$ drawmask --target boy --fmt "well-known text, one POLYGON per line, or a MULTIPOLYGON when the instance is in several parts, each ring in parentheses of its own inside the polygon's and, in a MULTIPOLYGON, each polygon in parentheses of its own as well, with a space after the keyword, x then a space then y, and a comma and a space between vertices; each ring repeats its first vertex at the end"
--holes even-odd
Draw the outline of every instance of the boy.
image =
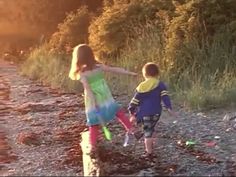
POLYGON ((163 102, 169 113, 176 117, 175 113, 172 110, 171 102, 165 85, 163 82, 158 80, 159 74, 159 70, 158 66, 154 63, 148 63, 143 66, 142 73, 145 81, 141 82, 136 89, 136 93, 129 104, 128 109, 131 116, 131 121, 135 121, 133 120, 136 119, 137 124, 142 123, 145 140, 144 142, 146 151, 144 155, 147 157, 153 157, 152 151, 153 149, 154 138, 153 135, 155 130, 155 126, 161 115, 162 109, 161 100, 163 102))

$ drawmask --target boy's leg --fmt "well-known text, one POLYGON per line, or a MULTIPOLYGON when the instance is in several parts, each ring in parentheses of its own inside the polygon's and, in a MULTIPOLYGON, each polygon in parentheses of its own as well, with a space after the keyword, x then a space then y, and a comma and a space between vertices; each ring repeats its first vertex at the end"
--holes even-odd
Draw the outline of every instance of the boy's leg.
POLYGON ((121 124, 125 127, 126 131, 130 131, 132 127, 132 125, 128 117, 126 116, 124 111, 123 110, 119 110, 116 114, 116 115, 118 119, 120 123, 121 121, 121 124))
MULTIPOLYGON (((156 132, 153 132, 152 139, 152 149, 154 149, 157 143, 157 139, 156 132)), ((154 131, 155 131, 155 130, 154 129, 154 131)))
POLYGON ((156 116, 148 116, 143 118, 143 127, 145 139, 145 148, 147 153, 150 154, 151 154, 153 150, 153 146, 155 142, 155 128, 156 124, 159 119, 160 116, 158 115, 154 115, 156 116))
POLYGON ((96 146, 96 145, 99 133, 99 125, 92 125, 94 126, 89 126, 89 136, 90 144, 93 150, 96 146))
POLYGON ((143 123, 143 128, 145 139, 144 138, 145 149, 148 154, 151 154, 152 152, 153 141, 152 134, 152 126, 151 117, 144 117, 143 120, 144 118, 143 123))
POLYGON ((145 145, 145 149, 148 154, 152 154, 153 146, 153 138, 145 138, 145 142, 144 140, 145 145))

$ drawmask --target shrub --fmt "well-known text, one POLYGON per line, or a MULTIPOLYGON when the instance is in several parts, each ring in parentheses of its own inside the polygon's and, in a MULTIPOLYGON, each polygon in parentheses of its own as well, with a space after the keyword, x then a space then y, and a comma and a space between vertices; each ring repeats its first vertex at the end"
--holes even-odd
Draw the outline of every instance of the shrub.
MULTIPOLYGON (((156 14, 159 9, 171 9, 173 6, 170 0, 163 1, 157 0, 144 1, 146 0, 136 0, 128 1, 122 0, 124 1, 113 1, 113 5, 109 4, 109 8, 104 8, 104 13, 95 19, 94 19, 89 29, 90 36, 89 37, 89 42, 92 47, 95 51, 98 57, 116 56, 120 51, 122 49, 126 46, 127 38, 136 38, 139 34, 133 31, 138 27, 146 26, 147 21, 154 21, 158 19, 158 16, 156 14)), ((158 25, 158 23, 155 24, 158 25)))
MULTIPOLYGON (((190 41, 181 47, 179 58, 175 58, 174 64, 178 66, 173 70, 173 66, 166 63, 165 47, 165 43, 163 43, 160 31, 154 26, 148 28, 144 28, 144 32, 138 37, 130 42, 130 47, 123 50, 121 55, 118 60, 120 65, 129 69, 136 70, 140 75, 143 64, 149 61, 155 61, 160 67, 161 71, 161 79, 164 79, 168 84, 173 95, 178 101, 187 103, 191 107, 196 109, 201 108, 206 109, 216 107, 232 105, 236 103, 236 91, 235 87, 236 81, 236 74, 235 70, 236 66, 235 59, 235 50, 232 41, 232 35, 229 31, 225 30, 225 33, 216 33, 209 42, 208 38, 201 43, 195 40, 190 41)), ((128 93, 133 91, 133 90, 140 80, 142 80, 142 75, 136 80, 128 78, 128 80, 122 79, 122 87, 125 91, 125 85, 129 82, 129 89, 128 93)))
POLYGON ((88 28, 90 23, 91 15, 86 6, 83 6, 75 12, 72 12, 68 14, 63 23, 59 24, 58 27, 58 31, 53 34, 51 38, 49 43, 50 43, 51 48, 54 48, 59 51, 63 50, 67 50, 66 47, 72 47, 78 44, 79 43, 87 43, 88 41, 88 28))
MULTIPOLYGON (((26 64, 23 72, 34 78, 42 80, 46 80, 50 83, 73 90, 77 87, 67 79, 70 62, 67 55, 63 52, 64 48, 68 43, 70 46, 89 41, 90 46, 95 50, 95 54, 104 61, 141 73, 141 69, 144 63, 151 61, 155 61, 160 67, 161 71, 161 78, 167 82, 174 97, 181 101, 186 101, 192 108, 211 108, 217 106, 233 105, 236 101, 236 74, 235 70, 236 66, 235 59, 236 50, 235 43, 236 25, 235 0, 211 0, 207 1, 203 0, 147 0, 105 0, 102 14, 90 21, 92 16, 85 8, 69 15, 63 24, 59 25, 59 31, 54 35, 49 43, 34 50, 26 64), (81 27, 85 27, 83 35, 76 31, 81 27), (53 45, 56 49, 53 53, 48 52, 53 45), (88 31, 88 21, 92 22, 88 31)), ((132 95, 136 85, 143 79, 141 75, 136 79, 126 76, 120 76, 110 74, 106 76, 112 89, 119 94, 123 91, 128 97, 132 95)))
MULTIPOLYGON (((166 60, 172 67, 173 72, 175 71, 177 76, 182 73, 186 66, 193 64, 195 64, 199 66, 205 63, 208 59, 203 57, 205 56, 208 57, 207 54, 202 56, 202 57, 198 56, 200 60, 193 59, 194 55, 193 53, 185 52, 189 49, 193 52, 195 51, 190 49, 197 46, 196 50, 201 50, 203 53, 205 49, 207 50, 208 46, 215 42, 214 40, 218 40, 219 39, 214 35, 227 32, 226 36, 232 38, 230 42, 230 46, 234 45, 235 41, 233 37, 236 26, 234 26, 233 20, 235 19, 236 13, 233 7, 235 7, 235 0, 224 1, 218 0, 211 0, 207 1, 201 0, 194 0, 192 1, 186 1, 186 3, 180 4, 176 4, 175 16, 172 19, 168 25, 165 25, 166 39, 166 43, 165 52, 166 60), (227 11, 225 10, 227 7, 227 11)), ((227 43, 229 42, 227 39, 227 43)), ((223 67, 226 65, 222 65, 223 67)))

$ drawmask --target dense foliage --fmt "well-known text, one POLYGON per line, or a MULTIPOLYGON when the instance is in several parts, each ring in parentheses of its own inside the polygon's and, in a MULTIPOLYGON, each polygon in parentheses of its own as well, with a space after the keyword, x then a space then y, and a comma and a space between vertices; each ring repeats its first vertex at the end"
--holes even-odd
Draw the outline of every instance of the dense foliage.
MULTIPOLYGON (((72 47, 79 43, 89 43, 100 60, 109 63, 125 67, 135 71, 139 72, 144 63, 150 61, 154 61, 159 64, 162 71, 162 76, 170 85, 176 98, 186 101, 190 105, 194 107, 207 107, 227 105, 232 104, 236 102, 236 62, 235 58, 236 50, 236 0, 137 0, 102 0, 103 3, 96 6, 94 11, 89 8, 78 6, 79 10, 68 13, 64 21, 59 24, 57 29, 48 42, 46 42, 36 50, 45 51, 42 58, 38 52, 34 53, 27 62, 27 65, 33 65, 37 66, 37 61, 41 61, 46 57, 45 64, 51 57, 51 50, 57 49, 53 56, 53 61, 65 59, 64 55, 71 54, 72 47)), ((37 75, 40 71, 40 66, 33 69, 29 72, 25 69, 26 75, 37 75)), ((65 73, 69 66, 70 60, 66 60, 66 66, 65 73)), ((133 90, 135 86, 129 85, 130 89, 133 90)), ((120 85, 113 87, 122 89, 120 85)), ((43 69, 46 76, 47 70, 43 69)), ((52 77, 48 82, 52 82, 52 77)), ((55 77, 59 81, 59 77, 55 77)), ((64 80, 68 77, 63 77, 64 80)), ((127 82, 131 83, 129 79, 127 82)))

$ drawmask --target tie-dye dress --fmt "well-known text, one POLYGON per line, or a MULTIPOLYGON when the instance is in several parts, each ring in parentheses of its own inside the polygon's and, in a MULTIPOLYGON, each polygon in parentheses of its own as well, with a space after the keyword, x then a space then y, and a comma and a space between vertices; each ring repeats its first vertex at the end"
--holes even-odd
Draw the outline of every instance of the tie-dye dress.
MULTIPOLYGON (((106 123, 115 118, 117 112, 120 107, 116 102, 113 97, 107 84, 104 78, 104 74, 100 67, 91 71, 87 71, 84 75, 95 97, 97 105, 98 111, 99 109, 99 114, 102 118, 105 123, 106 123)), ((85 94, 85 109, 87 120, 87 124, 88 126, 101 124, 98 118, 97 110, 91 99, 89 98, 87 94, 85 94)))

